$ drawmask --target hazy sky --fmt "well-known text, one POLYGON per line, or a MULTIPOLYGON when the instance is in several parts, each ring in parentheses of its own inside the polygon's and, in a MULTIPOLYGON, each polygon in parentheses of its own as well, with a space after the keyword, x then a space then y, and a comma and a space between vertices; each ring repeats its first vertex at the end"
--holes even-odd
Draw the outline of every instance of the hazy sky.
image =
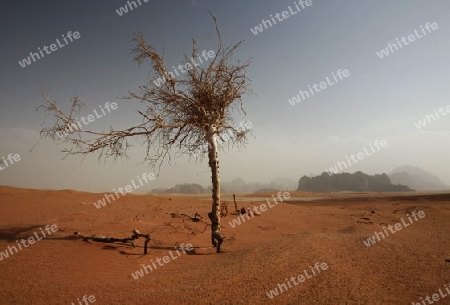
MULTIPOLYGON (((276 177, 287 177, 297 181, 302 175, 317 174, 363 151, 362 159, 349 160, 348 173, 360 170, 370 174, 388 172, 398 166, 408 164, 420 167, 441 177, 444 183, 450 184, 450 105, 450 85, 450 2, 443 0, 426 1, 420 0, 377 1, 358 0, 312 1, 312 5, 304 7, 292 0, 262 1, 175 0, 142 2, 138 7, 121 16, 115 11, 128 3, 122 0, 98 1, 36 1, 24 0, 4 2, 0 24, 1 49, 0 92, 0 158, 19 153, 21 160, 0 171, 0 185, 39 188, 68 188, 91 191, 108 191, 127 184, 138 175, 152 171, 145 164, 141 165, 144 150, 140 139, 135 140, 129 161, 99 163, 95 154, 81 162, 81 158, 70 156, 64 160, 59 146, 49 141, 42 141, 29 153, 39 136, 44 113, 35 109, 45 102, 40 93, 49 90, 52 99, 66 110, 73 95, 79 95, 86 105, 83 113, 87 115, 109 102, 116 102, 119 108, 91 123, 88 128, 102 130, 132 126, 141 120, 135 110, 138 104, 116 99, 145 83, 152 72, 148 63, 138 67, 129 55, 133 33, 138 28, 144 32, 149 43, 161 48, 164 40, 167 61, 170 66, 179 64, 184 53, 190 53, 192 37, 198 40, 200 50, 215 50, 216 38, 209 10, 216 14, 225 44, 245 40, 244 45, 235 54, 241 61, 252 57, 249 75, 255 95, 245 96, 244 103, 247 115, 236 119, 251 121, 255 135, 244 150, 232 149, 220 154, 222 180, 240 177, 247 181, 269 182, 276 177), (56 42, 57 37, 65 45, 24 67, 17 62, 56 42), (287 100, 315 85, 320 91, 292 106, 287 100), (437 111, 443 106, 436 121, 418 129, 414 124, 437 111), (270 14, 276 22, 255 36, 251 30, 263 20, 270 20, 270 14), (339 69, 348 71, 349 75, 331 85, 326 84, 326 76, 331 82, 339 69), (80 37, 66 44, 61 40, 70 31, 79 32, 80 37), (369 146, 384 139, 388 145, 373 153, 369 146), (389 42, 393 51, 381 58, 376 53, 388 47, 389 42), (427 23, 437 26, 425 29, 427 23)), ((163 166, 158 177, 139 191, 147 191, 155 187, 166 187, 185 182, 210 183, 210 172, 206 161, 196 163, 184 157, 171 166, 163 166)))

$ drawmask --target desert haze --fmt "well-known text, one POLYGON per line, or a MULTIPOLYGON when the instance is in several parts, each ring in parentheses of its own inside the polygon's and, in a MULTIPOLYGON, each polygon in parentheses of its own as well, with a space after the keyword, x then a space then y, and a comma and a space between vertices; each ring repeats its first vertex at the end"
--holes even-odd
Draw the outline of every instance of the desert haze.
MULTIPOLYGON (((251 209, 252 218, 229 214, 222 219, 224 240, 222 254, 212 251, 209 232, 202 221, 194 222, 191 217, 197 212, 204 220, 210 209, 210 196, 128 195, 99 209, 92 204, 103 194, 79 192, 71 190, 53 191, 0 187, 1 223, 0 233, 1 277, 0 304, 80 304, 89 304, 93 299, 96 304, 329 304, 418 304, 428 296, 431 301, 434 294, 438 294, 441 304, 450 304, 449 290, 450 282, 450 223, 450 194, 359 194, 355 193, 325 194, 290 192, 290 199, 274 203, 277 193, 237 196, 238 208, 251 209), (143 256, 143 240, 136 240, 136 249, 126 243, 106 243, 83 240, 73 234, 78 231, 85 236, 130 237, 133 230, 152 234, 148 254, 143 256), (31 244, 19 246, 21 239, 27 240, 34 235, 35 241, 31 244), (239 218, 244 221, 233 227, 228 223, 239 218), (373 244, 367 242, 375 233, 379 233, 373 244), (389 226, 393 230, 387 234, 382 230, 389 226), (193 245, 183 253, 183 245, 193 245), (52 233, 51 226, 58 229, 52 233), (260 207, 266 205, 265 211, 260 207)), ((233 200, 225 195, 229 211, 234 210, 233 200)))

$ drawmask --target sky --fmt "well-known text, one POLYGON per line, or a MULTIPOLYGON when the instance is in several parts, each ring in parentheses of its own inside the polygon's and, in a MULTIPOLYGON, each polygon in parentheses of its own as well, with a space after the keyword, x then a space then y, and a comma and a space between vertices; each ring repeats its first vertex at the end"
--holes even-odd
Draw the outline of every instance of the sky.
MULTIPOLYGON (((280 176, 297 181, 303 175, 319 174, 338 164, 347 172, 361 171, 370 174, 391 172, 395 167, 407 164, 420 167, 439 176, 445 184, 450 184, 450 75, 450 2, 443 0, 424 1, 418 0, 376 1, 359 0, 313 1, 301 4, 290 0, 262 1, 177 0, 137 2, 132 11, 126 1, 118 0, 103 1, 25 0, 3 3, 0 36, 2 44, 0 62, 0 160, 5 159, 0 171, 0 185, 30 188, 71 189, 95 192, 111 191, 146 173, 156 172, 143 162, 145 147, 141 138, 133 140, 129 158, 115 162, 100 159, 96 153, 84 158, 62 154, 63 145, 47 140, 39 141, 39 131, 50 123, 42 124, 46 113, 35 110, 45 102, 42 93, 48 92, 61 108, 68 110, 72 96, 78 95, 86 105, 82 113, 88 115, 115 101, 118 108, 89 124, 89 129, 101 131, 126 128, 141 122, 138 102, 117 99, 147 82, 153 72, 148 62, 138 66, 130 55, 133 33, 142 29, 148 43, 164 51, 169 68, 180 63, 184 53, 190 54, 194 37, 200 51, 216 50, 217 41, 210 11, 216 15, 225 45, 245 40, 235 54, 236 60, 252 59, 248 75, 253 93, 242 98, 247 115, 237 115, 236 121, 251 121, 253 133, 245 147, 229 149, 220 153, 221 177, 225 182, 239 176, 246 181, 269 182, 280 176), (57 38, 62 45, 27 65, 22 60, 57 42, 57 38), (79 33, 78 39, 63 41, 70 31, 79 33), (6 160, 10 154, 20 156, 13 162, 6 160), (302 91, 304 98, 292 101, 302 91), (119 10, 127 6, 128 13, 119 10)), ((155 179, 136 189, 137 193, 181 183, 210 184, 211 175, 208 162, 182 157, 174 162, 163 165, 155 179)))

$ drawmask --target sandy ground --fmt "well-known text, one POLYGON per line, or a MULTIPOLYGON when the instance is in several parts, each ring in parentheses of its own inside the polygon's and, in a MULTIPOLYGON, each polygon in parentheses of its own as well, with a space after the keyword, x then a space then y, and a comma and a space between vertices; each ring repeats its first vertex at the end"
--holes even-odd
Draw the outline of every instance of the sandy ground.
MULTIPOLYGON (((229 215, 223 219, 223 233, 226 238, 222 253, 216 254, 210 247, 209 226, 203 234, 206 224, 179 217, 173 217, 170 213, 193 215, 196 211, 204 217, 210 209, 210 202, 198 197, 175 196, 127 195, 99 209, 92 204, 104 195, 71 191, 45 191, 0 187, 0 254, 5 251, 10 254, 0 260, 0 304, 79 304, 84 295, 93 297, 82 304, 350 304, 433 304, 421 299, 429 296, 431 301, 438 304, 450 304, 450 294, 444 289, 450 285, 450 195, 426 195, 402 197, 382 195, 331 195, 292 193, 293 197, 328 197, 317 201, 300 201, 294 200, 276 205, 233 228, 227 223, 238 216, 229 215), (150 242, 151 248, 148 255, 143 256, 143 240, 138 240, 136 249, 126 244, 109 244, 84 241, 73 236, 74 230, 86 235, 129 237, 134 228, 143 233, 150 233, 157 242, 150 242), (50 235, 11 255, 6 249, 31 236, 42 236, 40 228, 54 224, 59 229, 50 235), (363 242, 383 228, 400 222, 402 229, 367 247, 363 242), (168 256, 170 251, 175 252, 174 246, 189 243, 195 247, 195 251, 168 256), (143 266, 153 262, 158 267, 137 279, 131 276, 143 266), (287 288, 271 299, 267 294, 279 285, 285 284, 287 288), (326 263, 327 268, 313 275, 310 269, 316 263, 326 263), (423 212, 426 217, 408 220, 414 210, 423 212), (310 277, 299 283, 299 277, 305 269, 310 277), (440 296, 439 301, 432 301, 433 294, 439 293, 439 288, 445 296, 440 296), (160 261, 167 255, 166 263, 160 261), (402 218, 409 226, 402 225, 402 218)), ((239 207, 253 208, 262 204, 261 197, 271 198, 271 193, 251 197, 239 202, 239 207)))

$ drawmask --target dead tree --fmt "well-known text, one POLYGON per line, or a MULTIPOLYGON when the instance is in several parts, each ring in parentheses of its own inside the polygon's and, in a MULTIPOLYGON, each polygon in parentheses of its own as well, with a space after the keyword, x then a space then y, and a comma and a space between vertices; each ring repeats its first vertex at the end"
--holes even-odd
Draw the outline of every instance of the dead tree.
POLYGON ((232 58, 235 51, 244 41, 224 47, 215 16, 211 14, 215 27, 218 42, 216 51, 209 61, 196 65, 191 61, 198 58, 199 54, 196 40, 193 40, 191 57, 184 54, 183 64, 186 70, 186 74, 176 76, 166 68, 164 57, 153 45, 149 45, 141 31, 137 31, 132 39, 133 45, 131 52, 134 61, 139 65, 149 60, 154 72, 153 76, 136 91, 120 98, 142 102, 146 107, 146 111, 136 111, 143 122, 123 130, 110 129, 104 132, 91 130, 75 129, 65 137, 59 137, 67 127, 77 125, 76 118, 83 104, 78 96, 72 97, 70 112, 65 112, 51 99, 48 93, 44 94, 45 104, 41 106, 45 109, 46 115, 57 119, 53 126, 41 129, 41 139, 48 138, 66 145, 61 151, 69 155, 86 155, 99 152, 99 158, 109 159, 128 158, 128 138, 138 136, 142 137, 146 146, 145 162, 158 171, 165 160, 171 160, 185 154, 192 155, 201 152, 201 159, 207 153, 212 176, 212 208, 210 216, 212 232, 212 242, 219 252, 223 239, 221 235, 219 149, 226 147, 245 145, 250 130, 237 127, 232 116, 236 113, 244 113, 242 99, 245 94, 250 93, 249 80, 246 76, 250 61, 233 63, 232 58), (166 80, 161 84, 157 79, 166 80), (228 139, 224 140, 226 134, 228 139))

